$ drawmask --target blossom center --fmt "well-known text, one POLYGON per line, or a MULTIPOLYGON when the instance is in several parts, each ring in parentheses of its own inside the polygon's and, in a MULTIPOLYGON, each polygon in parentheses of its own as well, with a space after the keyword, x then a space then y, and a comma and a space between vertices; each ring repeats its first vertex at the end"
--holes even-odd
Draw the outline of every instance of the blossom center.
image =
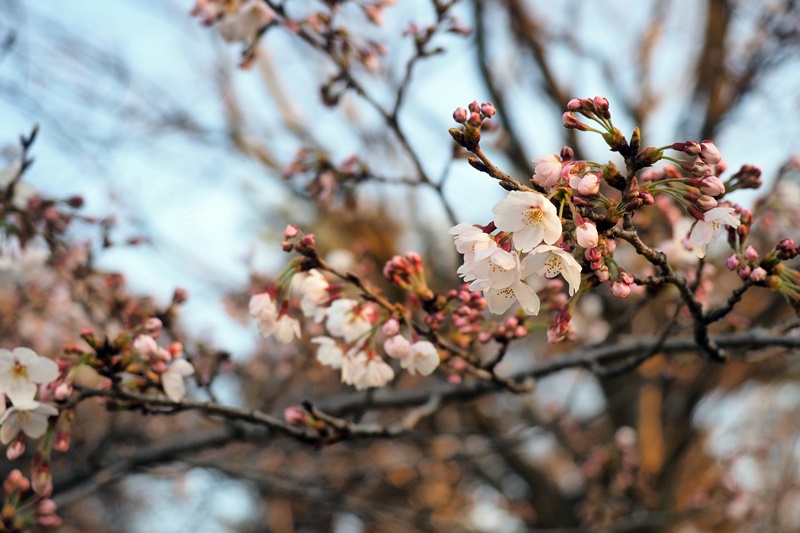
POLYGON ((28 373, 26 367, 19 363, 17 363, 13 366, 12 370, 13 380, 21 379, 28 379, 28 373))
POLYGON ((560 264, 560 260, 555 254, 551 254, 549 258, 545 261, 544 265, 546 269, 547 273, 547 277, 554 277, 561 271, 560 264))
POLYGON ((526 225, 530 225, 535 226, 539 225, 544 217, 544 213, 542 209, 538 207, 532 207, 524 212, 523 219, 526 225))

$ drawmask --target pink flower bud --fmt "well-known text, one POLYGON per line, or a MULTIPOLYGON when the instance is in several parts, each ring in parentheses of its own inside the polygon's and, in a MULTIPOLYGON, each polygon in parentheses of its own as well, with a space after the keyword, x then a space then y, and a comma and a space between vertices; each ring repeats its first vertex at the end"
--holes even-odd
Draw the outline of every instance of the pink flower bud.
POLYGON ((609 111, 609 101, 604 97, 596 96, 593 100, 594 106, 597 113, 607 119, 611 118, 609 111))
POLYGON ((492 336, 490 332, 484 331, 483 331, 478 334, 478 341, 485 344, 486 343, 490 340, 491 340, 492 336))
POLYGON ((738 257, 736 254, 732 254, 732 255, 728 257, 725 264, 728 269, 733 270, 737 269, 740 265, 740 262, 738 257))
POLYGON ((7 447, 6 454, 8 460, 13 461, 23 455, 26 449, 24 443, 20 439, 16 439, 7 447))
POLYGON ((289 406, 284 411, 284 418, 287 423, 293 425, 298 425, 303 424, 306 422, 308 414, 305 410, 300 407, 296 406, 289 406))
POLYGON ((719 177, 713 175, 709 175, 702 178, 699 186, 702 193, 714 197, 719 196, 725 193, 725 187, 719 177))
POLYGON ((496 111, 494 106, 490 103, 485 103, 481 105, 481 111, 486 118, 491 118, 495 115, 496 111))
POLYGON ((705 140, 700 143, 700 152, 699 157, 705 162, 710 165, 715 165, 721 161, 721 155, 719 151, 716 146, 710 140, 705 140))
POLYGON ((751 273, 751 268, 746 265, 740 269, 738 273, 740 277, 740 278, 745 279, 749 277, 751 273))
POLYGON ((299 231, 297 227, 291 224, 288 224, 283 233, 284 239, 289 239, 293 238, 299 234, 299 231))
POLYGON ((584 252, 584 256, 587 261, 597 261, 601 259, 602 255, 600 249, 595 247, 596 248, 589 248, 584 252))
POLYGON ((634 284, 634 278, 631 274, 627 272, 622 271, 619 273, 619 277, 622 282, 628 285, 630 285, 634 284))
POLYGON ((56 514, 55 513, 57 509, 57 506, 54 500, 50 499, 43 499, 38 505, 37 509, 39 514, 48 515, 56 514))
POLYGON ((71 384, 67 382, 64 382, 57 386, 55 390, 54 395, 57 400, 62 401, 66 399, 72 394, 73 388, 71 384))
POLYGON ((476 101, 474 101, 470 103, 468 107, 470 112, 475 113, 479 113, 481 109, 479 103, 476 101))
POLYGON ((745 259, 749 261, 754 261, 758 259, 759 255, 756 249, 751 245, 746 247, 744 254, 745 259))
POLYGON ((514 334, 517 338, 521 338, 526 336, 528 332, 527 333, 527 329, 524 326, 520 325, 515 328, 514 333, 514 334))
POLYGON ((455 122, 462 124, 467 120, 467 112, 464 108, 458 107, 453 113, 453 118, 455 122))
POLYGON ((749 277, 753 281, 757 282, 762 281, 767 278, 767 271, 761 267, 757 267, 753 269, 749 277))
POLYGON ((385 322, 382 327, 382 332, 386 335, 391 337, 398 334, 399 330, 399 322, 395 318, 391 318, 385 322))
POLYGON ((718 206, 717 200, 712 197, 708 195, 702 195, 698 197, 695 203, 698 208, 703 211, 708 211, 718 206))
POLYGON ((577 98, 573 98, 568 102, 567 107, 568 110, 573 112, 577 112, 581 110, 583 106, 582 102, 581 100, 577 98))
POLYGON ((619 281, 614 281, 611 286, 611 293, 615 296, 620 298, 624 298, 629 295, 631 290, 629 285, 619 281))
POLYGON ((588 131, 588 126, 577 119, 572 112, 565 112, 562 117, 563 126, 568 129, 575 129, 581 131, 588 131))
POLYGON ((476 112, 474 112, 470 114, 470 116, 468 122, 469 125, 476 128, 480 126, 483 120, 480 114, 476 112))
POLYGON ((591 222, 584 222, 584 223, 576 227, 576 240, 581 247, 589 249, 598 247, 598 234, 596 226, 591 222))

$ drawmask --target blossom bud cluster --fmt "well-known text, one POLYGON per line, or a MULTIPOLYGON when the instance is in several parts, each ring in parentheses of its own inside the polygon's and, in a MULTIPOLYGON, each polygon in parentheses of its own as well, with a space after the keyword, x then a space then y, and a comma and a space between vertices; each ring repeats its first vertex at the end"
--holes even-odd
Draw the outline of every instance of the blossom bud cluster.
MULTIPOLYGON (((316 358, 322 364, 341 371, 341 381, 359 390, 383 386, 394 379, 395 371, 374 348, 376 336, 380 333, 384 338, 384 354, 399 361, 399 366, 412 374, 430 375, 441 361, 435 346, 427 341, 411 342, 400 333, 400 323, 390 316, 382 316, 376 304, 345 297, 341 293, 341 287, 330 283, 319 270, 313 269, 305 274, 285 276, 284 284, 292 282, 300 299, 299 307, 305 317, 317 323, 323 323, 327 334, 311 338, 311 342, 318 345, 316 358)), ((285 291, 278 283, 265 292, 252 296, 250 302, 250 315, 258 319, 258 332, 265 338, 273 336, 280 342, 287 343, 301 336, 300 322, 290 313, 290 299, 279 300, 278 295, 285 291)), ((387 263, 384 273, 391 282, 418 294, 432 295, 425 283, 420 255, 410 251, 405 257, 397 256, 387 263)))
POLYGON ((45 494, 37 490, 37 481, 34 476, 33 483, 17 469, 12 469, 3 483, 3 509, 0 518, 0 528, 4 531, 26 531, 32 529, 37 524, 44 527, 59 527, 62 523, 61 519, 56 515, 57 504, 45 494))

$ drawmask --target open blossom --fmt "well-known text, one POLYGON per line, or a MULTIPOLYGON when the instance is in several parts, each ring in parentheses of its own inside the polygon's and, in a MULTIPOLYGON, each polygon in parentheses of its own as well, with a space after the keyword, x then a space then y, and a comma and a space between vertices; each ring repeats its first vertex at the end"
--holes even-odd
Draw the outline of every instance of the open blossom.
POLYGON ((523 261, 521 268, 517 271, 519 275, 508 287, 498 289, 488 288, 484 289, 484 295, 486 299, 488 309, 494 314, 501 314, 507 311, 515 302, 519 302, 523 310, 526 314, 534 316, 538 315, 540 308, 540 300, 531 284, 535 280, 531 279, 536 275, 529 262, 523 261))
POLYGON ((301 337, 301 332, 299 322, 288 314, 283 312, 279 312, 272 299, 268 293, 262 293, 252 296, 250 302, 249 307, 250 315, 259 320, 257 326, 260 335, 266 339, 275 334, 276 339, 285 344, 289 343, 296 337, 301 337))
POLYGON ((574 295, 577 291, 581 281, 581 266, 572 255, 559 247, 547 245, 542 245, 533 250, 533 252, 524 259, 522 267, 523 272, 532 272, 549 278, 553 278, 560 274, 569 283, 569 294, 574 295))
POLYGON ((13 441, 21 431, 30 437, 36 439, 42 437, 46 431, 48 423, 47 420, 50 416, 56 416, 60 412, 56 408, 50 405, 32 401, 23 407, 16 405, 6 411, 0 419, 0 442, 6 445, 13 441))
POLYGON ((732 214, 735 210, 729 207, 717 207, 703 213, 703 220, 698 220, 693 227, 689 236, 689 240, 692 245, 697 256, 701 258, 705 257, 707 245, 717 240, 722 234, 723 226, 729 226, 736 228, 740 225, 740 221, 732 214))
POLYGON ((325 306, 329 300, 329 284, 326 278, 317 270, 313 269, 303 279, 299 285, 299 291, 301 295, 300 307, 305 317, 311 318, 318 323, 324 319, 327 309, 325 306))
POLYGON ((516 249, 523 252, 528 252, 541 243, 552 244, 561 236, 562 228, 555 206, 542 194, 530 191, 511 191, 506 198, 502 200, 493 207, 492 212, 496 215, 495 222, 498 229, 507 232, 513 232, 513 241, 516 249))
POLYGON ((536 165, 533 179, 541 183, 546 186, 554 186, 561 180, 562 166, 561 162, 556 155, 549 154, 535 158, 531 161, 536 165))
POLYGON ((400 366, 413 375, 418 372, 424 376, 430 375, 440 365, 440 358, 438 352, 433 344, 428 341, 418 341, 410 346, 409 353, 404 357, 400 359, 400 366))
POLYGON ((178 402, 184 398, 186 392, 184 378, 193 375, 195 370, 192 364, 185 359, 180 358, 173 360, 161 376, 162 387, 168 398, 174 402, 178 402))
POLYGON ((488 287, 499 289, 507 287, 520 277, 520 262, 519 257, 516 253, 506 251, 498 247, 485 249, 476 254, 472 266, 472 271, 464 277, 465 282, 474 279, 469 289, 475 291, 482 290, 488 287))
POLYGON ((353 342, 368 332, 372 329, 372 323, 371 319, 373 312, 372 308, 368 306, 359 304, 356 300, 341 298, 333 302, 328 311, 328 316, 326 325, 328 330, 331 335, 344 338, 346 342, 353 342))
POLYGON ((353 384, 357 390, 364 390, 371 387, 381 387, 394 379, 395 374, 393 369, 384 360, 376 356, 367 361, 364 372, 361 375, 353 384))
POLYGON ((53 361, 45 357, 41 357, 29 348, 19 347, 11 351, 4 349, 0 349, 0 394, 6 394, 15 407, 23 409, 36 404, 34 400, 39 384, 49 383, 57 379, 59 374, 58 365, 53 361))
POLYGON ((319 336, 311 339, 311 342, 319 345, 316 356, 318 361, 324 365, 336 369, 343 367, 344 353, 339 343, 333 338, 325 336, 319 336))

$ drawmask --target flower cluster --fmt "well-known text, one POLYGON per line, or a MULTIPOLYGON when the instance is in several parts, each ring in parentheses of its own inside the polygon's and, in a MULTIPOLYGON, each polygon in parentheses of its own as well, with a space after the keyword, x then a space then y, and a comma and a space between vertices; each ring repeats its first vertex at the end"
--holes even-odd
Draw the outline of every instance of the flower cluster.
MULTIPOLYGON (((502 314, 518 301, 526 314, 538 315, 541 302, 535 290, 544 284, 545 278, 553 278, 560 275, 568 282, 570 296, 578 291, 581 281, 581 266, 570 252, 554 244, 562 238, 562 225, 553 203, 541 193, 530 191, 511 191, 507 197, 494 206, 495 219, 488 227, 480 227, 461 223, 449 230, 455 237, 456 249, 464 255, 464 262, 457 272, 463 279, 470 282, 470 291, 483 291, 490 311, 496 314, 502 314)), ((587 223, 580 238, 587 243, 597 240, 596 228, 592 236, 585 233, 591 231, 587 223)))
POLYGON ((0 442, 7 445, 16 440, 7 453, 13 457, 18 457, 25 450, 20 437, 22 433, 32 438, 37 439, 43 436, 47 430, 49 417, 58 415, 58 409, 48 404, 35 400, 40 386, 49 384, 58 379, 60 371, 57 364, 50 359, 38 355, 32 350, 22 347, 12 350, 0 349, 0 423, 0 442), (5 399, 11 400, 12 406, 7 408, 5 399))
MULTIPOLYGON (((398 361, 400 367, 412 374, 430 375, 439 365, 440 359, 437 349, 432 343, 418 339, 412 328, 413 343, 400 333, 400 323, 391 313, 372 302, 348 297, 343 294, 343 287, 330 281, 319 269, 306 267, 318 263, 313 235, 301 235, 297 228, 291 225, 285 230, 283 248, 287 251, 297 250, 302 257, 287 269, 266 292, 256 294, 251 297, 249 306, 250 314, 258 320, 258 330, 262 337, 267 338, 274 336, 279 342, 288 343, 302 334, 300 321, 292 315, 292 308, 298 308, 307 321, 324 325, 326 335, 314 336, 310 341, 318 346, 316 357, 321 364, 341 371, 341 381, 359 390, 383 386, 394 379, 395 371, 376 349, 378 335, 382 336, 385 355, 398 361)), ((386 279, 413 294, 420 300, 431 299, 433 294, 427 287, 420 255, 410 251, 405 257, 396 256, 387 263, 383 271, 386 279)))

